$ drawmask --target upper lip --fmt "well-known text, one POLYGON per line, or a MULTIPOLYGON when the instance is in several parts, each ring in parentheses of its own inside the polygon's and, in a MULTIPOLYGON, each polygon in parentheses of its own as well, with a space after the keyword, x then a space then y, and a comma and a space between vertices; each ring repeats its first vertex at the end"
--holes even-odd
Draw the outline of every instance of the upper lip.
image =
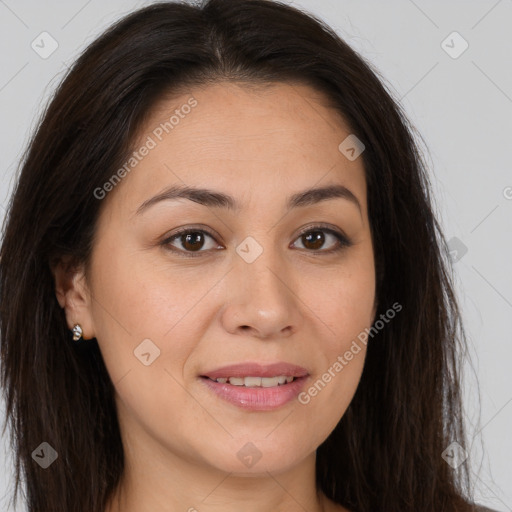
POLYGON ((245 377, 249 376, 260 377, 290 376, 297 377, 301 377, 309 375, 308 371, 304 368, 297 365, 285 362, 278 362, 270 364, 262 364, 254 362, 246 362, 242 363, 229 365, 205 372, 202 376, 213 379, 233 377, 245 377))

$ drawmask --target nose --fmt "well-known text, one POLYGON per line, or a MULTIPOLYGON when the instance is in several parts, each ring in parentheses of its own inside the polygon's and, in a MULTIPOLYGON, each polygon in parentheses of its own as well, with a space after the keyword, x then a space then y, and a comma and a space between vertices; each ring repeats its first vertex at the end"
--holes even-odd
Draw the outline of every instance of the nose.
POLYGON ((304 317, 301 311, 302 303, 294 290, 294 282, 297 276, 277 262, 271 250, 265 250, 254 262, 248 263, 241 258, 235 258, 234 267, 228 275, 229 279, 227 286, 229 291, 228 296, 223 308, 221 319, 224 329, 231 334, 251 336, 263 339, 272 339, 287 338, 299 330, 304 317))

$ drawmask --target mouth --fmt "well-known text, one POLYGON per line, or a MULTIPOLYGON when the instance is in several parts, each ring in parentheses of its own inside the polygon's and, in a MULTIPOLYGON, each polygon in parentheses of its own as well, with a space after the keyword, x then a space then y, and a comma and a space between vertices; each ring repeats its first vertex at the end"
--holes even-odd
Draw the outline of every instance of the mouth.
POLYGON ((201 378, 208 379, 214 382, 236 386, 250 388, 254 388, 261 387, 265 388, 283 386, 303 377, 286 376, 282 375, 283 376, 265 377, 252 376, 240 377, 222 377, 214 379, 207 376, 201 376, 201 378))
POLYGON ((293 364, 285 362, 279 362, 268 364, 262 364, 255 362, 245 362, 243 363, 233 364, 219 368, 207 371, 201 376, 209 378, 213 380, 222 379, 227 379, 234 385, 243 385, 240 381, 235 380, 231 381, 233 379, 243 379, 245 384, 245 379, 248 379, 249 386, 261 384, 256 379, 277 379, 281 384, 285 384, 289 378, 298 378, 310 374, 306 368, 293 364), (281 382, 284 376, 285 382, 281 382))
POLYGON ((279 408, 292 401, 301 391, 310 374, 305 368, 287 363, 277 363, 269 365, 261 365, 257 363, 244 363, 242 364, 228 366, 207 372, 199 376, 202 383, 218 397, 240 408, 253 411, 267 411, 279 408))

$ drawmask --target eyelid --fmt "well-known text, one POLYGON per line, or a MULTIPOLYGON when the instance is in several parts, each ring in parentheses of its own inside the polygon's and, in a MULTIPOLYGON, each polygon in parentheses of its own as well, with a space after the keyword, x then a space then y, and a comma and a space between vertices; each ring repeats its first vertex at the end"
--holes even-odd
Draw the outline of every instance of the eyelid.
POLYGON ((341 251, 342 249, 350 247, 354 244, 351 238, 346 235, 343 230, 333 225, 325 223, 312 223, 302 228, 296 235, 292 244, 302 235, 309 232, 320 231, 326 232, 334 236, 337 240, 339 245, 333 249, 325 250, 319 250, 315 251, 313 250, 305 251, 309 254, 314 256, 316 255, 320 256, 321 255, 332 254, 341 251))
POLYGON ((210 253, 210 250, 205 251, 203 250, 194 252, 192 251, 186 251, 170 246, 171 242, 183 235, 190 233, 194 233, 198 232, 203 233, 211 237, 217 243, 217 238, 222 238, 217 233, 204 226, 196 225, 188 225, 176 229, 171 235, 165 237, 159 244, 163 246, 172 252, 181 256, 188 257, 195 257, 210 253))
MULTIPOLYGON (((335 253, 353 245, 351 239, 340 229, 332 225, 324 223, 312 223, 302 228, 295 235, 291 245, 295 244, 299 237, 308 232, 321 231, 328 233, 335 237, 338 242, 338 246, 332 249, 326 250, 314 250, 300 249, 311 255, 323 255, 335 253)), ((211 250, 186 251, 170 246, 171 242, 183 235, 187 234, 200 232, 209 236, 218 243, 216 238, 221 238, 217 233, 204 226, 188 225, 177 229, 170 235, 165 237, 163 241, 158 244, 165 247, 174 253, 184 257, 197 257, 211 253, 211 250)))
POLYGON ((298 233, 296 234, 296 238, 306 233, 311 231, 320 230, 328 232, 335 235, 339 235, 349 241, 348 236, 339 228, 333 225, 326 223, 312 223, 300 229, 298 233))

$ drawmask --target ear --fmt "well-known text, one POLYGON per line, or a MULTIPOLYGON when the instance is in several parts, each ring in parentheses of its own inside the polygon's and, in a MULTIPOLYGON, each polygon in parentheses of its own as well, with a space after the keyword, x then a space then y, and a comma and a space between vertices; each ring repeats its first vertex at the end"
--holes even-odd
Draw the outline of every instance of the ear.
POLYGON ((65 311, 67 325, 70 330, 77 324, 81 325, 83 332, 83 339, 89 339, 95 337, 92 315, 92 296, 86 282, 83 265, 74 265, 69 257, 63 257, 54 263, 51 268, 55 283, 55 290, 57 299, 60 305, 65 311))

